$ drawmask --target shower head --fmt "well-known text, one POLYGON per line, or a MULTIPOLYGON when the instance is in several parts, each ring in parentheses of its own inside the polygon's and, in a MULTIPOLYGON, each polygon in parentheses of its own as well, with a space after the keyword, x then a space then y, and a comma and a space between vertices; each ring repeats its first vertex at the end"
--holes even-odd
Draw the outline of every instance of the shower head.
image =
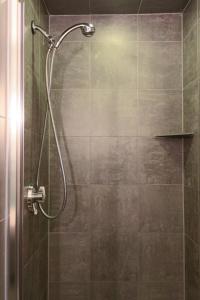
POLYGON ((66 36, 71 32, 79 28, 80 29, 81 29, 82 34, 87 37, 91 37, 95 32, 95 28, 93 24, 85 23, 82 23, 74 25, 73 26, 65 30, 60 36, 54 46, 56 48, 58 48, 66 36))
POLYGON ((83 35, 87 37, 91 37, 95 32, 95 28, 93 24, 86 24, 82 26, 81 29, 83 35))

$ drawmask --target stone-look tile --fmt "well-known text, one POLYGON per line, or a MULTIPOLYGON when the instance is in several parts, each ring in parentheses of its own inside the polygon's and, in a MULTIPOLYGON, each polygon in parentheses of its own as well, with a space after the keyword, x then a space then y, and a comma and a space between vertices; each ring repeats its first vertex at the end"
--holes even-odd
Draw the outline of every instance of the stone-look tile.
POLYGON ((71 42, 67 43, 63 43, 58 50, 55 57, 53 75, 54 80, 52 82, 52 89, 61 89, 64 87, 65 89, 72 88, 77 88, 79 89, 84 88, 88 88, 90 84, 89 71, 89 44, 86 42, 71 42))
POLYGON ((138 117, 137 96, 137 92, 134 90, 92 90, 92 117, 91 136, 138 136, 138 117))
POLYGON ((140 179, 142 183, 153 184, 181 184, 182 180, 182 153, 181 155, 182 144, 180 140, 174 139, 159 139, 141 138, 139 141, 140 165, 139 170, 140 168, 140 174, 137 173, 137 177, 140 176, 142 177, 140 179))
POLYGON ((181 42, 140 42, 139 47, 139 85, 140 89, 177 89, 181 90, 182 84, 181 74, 182 70, 181 61, 181 42))
POLYGON ((113 185, 93 185, 91 188, 91 222, 92 230, 96 231, 109 232, 119 231, 126 232, 136 233, 138 229, 138 209, 139 201, 138 197, 139 195, 138 186, 126 185, 121 185, 117 186, 113 185))
POLYGON ((141 5, 139 13, 171 13, 178 12, 182 11, 186 4, 187 4, 188 0, 175 0, 177 1, 169 0, 164 0, 166 1, 160 0, 143 0, 141 5))
POLYGON ((96 138, 91 138, 91 183, 100 184, 134 184, 138 183, 139 178, 138 173, 138 159, 137 142, 137 138, 127 138, 123 137, 118 138, 114 137, 104 137, 100 138, 94 137, 96 138))
POLYGON ((183 45, 183 79, 184 87, 189 83, 197 78, 197 26, 193 26, 192 30, 190 32, 184 40, 183 45))
POLYGON ((143 283, 139 285, 139 287, 138 300, 182 300, 183 298, 183 292, 184 288, 182 283, 175 282, 159 283, 155 283, 157 282, 153 283, 143 283))
POLYGON ((118 14, 120 15, 93 15, 92 18, 92 22, 96 28, 96 30, 95 34, 92 38, 92 43, 95 39, 95 41, 104 42, 108 40, 112 37, 117 37, 119 40, 120 38, 124 40, 124 42, 135 41, 137 40, 137 16, 135 15, 122 15, 118 14))
POLYGON ((128 12, 127 11, 131 14, 136 14, 139 8, 140 2, 140 0, 135 0, 134 2, 130 0, 125 0, 122 2, 117 2, 113 0, 109 1, 104 0, 100 1, 96 0, 91 0, 90 9, 91 13, 98 14, 125 14, 128 12))
POLYGON ((50 238, 50 255, 49 268, 50 282, 72 282, 76 283, 83 282, 88 282, 90 278, 90 242, 88 234, 82 233, 51 233, 50 238))
POLYGON ((137 300, 137 286, 135 282, 121 282, 117 281, 119 282, 92 282, 91 285, 91 299, 96 300, 137 300))
POLYGON ((183 36, 186 37, 186 36, 197 21, 197 16, 198 18, 197 11, 197 1, 199 0, 191 0, 188 5, 184 11, 183 16, 183 36))
POLYGON ((47 279, 46 281, 48 274, 48 240, 47 236, 38 244, 38 248, 37 250, 29 260, 25 266, 24 265, 23 274, 23 299, 34 299, 43 300, 47 290, 47 279))
POLYGON ((198 80, 194 80, 196 81, 193 81, 184 88, 183 95, 183 102, 184 124, 184 132, 195 132, 198 130, 199 126, 199 95, 198 80))
POLYGON ((139 92, 139 103, 138 101, 139 109, 139 118, 141 121, 139 125, 140 130, 139 131, 141 136, 168 134, 173 133, 177 133, 182 131, 182 109, 181 111, 182 103, 182 91, 159 91, 153 90, 155 91, 144 91, 139 92))
POLYGON ((53 108, 54 117, 56 124, 56 128, 59 135, 68 136, 90 136, 90 130, 91 106, 90 91, 83 89, 70 89, 66 90, 52 90, 51 97, 53 108))
POLYGON ((199 299, 200 295, 199 285, 200 277, 200 255, 199 246, 196 244, 190 239, 186 237, 185 241, 186 247, 186 267, 185 272, 186 296, 186 300, 194 300, 199 299))
POLYGON ((0 154, 1 152, 0 159, 0 220, 4 218, 5 218, 6 213, 5 210, 6 203, 5 202, 5 192, 6 194, 5 188, 6 180, 5 182, 6 176, 6 119, 0 117, 0 154))
POLYGON ((145 185, 147 186, 141 186, 140 191, 140 197, 139 206, 140 204, 139 219, 140 221, 139 226, 140 232, 149 232, 178 233, 178 232, 182 233, 183 227, 183 218, 182 195, 182 189, 181 185, 173 186, 168 185, 160 186, 159 185, 151 186, 145 185))
POLYGON ((6 260, 5 251, 5 225, 6 225, 5 221, 0 221, 0 275, 1 273, 0 280, 0 299, 3 300, 5 299, 5 289, 4 291, 5 283, 5 267, 4 269, 5 263, 5 258, 6 260))
POLYGON ((88 283, 66 283, 68 282, 62 283, 57 283, 59 282, 53 283, 51 281, 50 286, 50 294, 49 292, 50 299, 48 300, 56 300, 54 299, 61 300, 67 300, 65 299, 72 300, 90 300, 90 284, 88 283))
POLYGON ((139 25, 138 24, 139 36, 139 41, 181 41, 181 14, 161 14, 159 15, 138 15, 138 19, 139 25))
MULTIPOLYGON (((83 137, 60 137, 60 144, 61 152, 63 156, 63 161, 66 174, 66 179, 68 184, 76 185, 89 183, 90 173, 90 165, 89 161, 90 149, 89 138, 83 137)), ((51 186, 55 187, 56 185, 63 190, 62 180, 60 180, 61 176, 60 163, 59 163, 57 151, 53 137, 52 136, 51 141, 52 141, 50 151, 50 184, 54 184, 51 186)))
POLYGON ((184 141, 184 185, 197 191, 198 191, 198 181, 199 167, 199 163, 198 159, 199 155, 199 138, 196 134, 192 139, 188 139, 184 141))
MULTIPOLYGON (((87 23, 85 22, 91 23, 91 16, 89 15, 57 15, 50 15, 50 31, 53 36, 59 36, 68 28, 78 23, 87 23)), ((69 36, 63 41, 90 41, 90 39, 86 40, 88 39, 82 34, 80 30, 76 30, 72 32, 71 32, 69 36)))
POLYGON ((51 0, 45 0, 45 2, 51 15, 64 15, 62 14, 71 15, 89 14, 90 12, 90 4, 89 0, 83 0, 79 1, 79 0, 75 2, 74 0, 69 0, 67 1, 67 5, 66 7, 66 2, 62 0, 53 1, 51 0))
POLYGON ((92 231, 91 242, 91 281, 128 281, 132 280, 135 281, 137 277, 138 263, 138 241, 137 234, 129 232, 121 232, 117 230, 111 232, 99 231, 92 231))
POLYGON ((185 186, 184 189, 184 210, 185 234, 196 243, 200 243, 200 236, 199 232, 200 226, 199 214, 198 195, 198 190, 193 189, 195 188, 190 188, 185 186))
MULTIPOLYGON (((90 191, 89 186, 68 186, 68 200, 66 208, 60 217, 56 220, 50 223, 50 230, 53 232, 85 232, 89 231, 90 225, 90 191)), ((54 215, 58 211, 61 204, 63 195, 62 191, 55 186, 51 186, 50 195, 50 199, 51 211, 54 215)))
POLYGON ((140 256, 139 273, 139 277, 142 282, 175 282, 173 283, 180 282, 184 279, 182 278, 183 270, 183 239, 182 234, 173 234, 150 233, 146 234, 140 234, 140 246, 139 250, 140 256))
POLYGON ((132 89, 136 89, 137 85, 137 42, 125 42, 123 36, 113 36, 115 35, 109 37, 108 41, 92 43, 91 50, 91 83, 93 88, 118 88, 125 89, 129 88, 132 89))

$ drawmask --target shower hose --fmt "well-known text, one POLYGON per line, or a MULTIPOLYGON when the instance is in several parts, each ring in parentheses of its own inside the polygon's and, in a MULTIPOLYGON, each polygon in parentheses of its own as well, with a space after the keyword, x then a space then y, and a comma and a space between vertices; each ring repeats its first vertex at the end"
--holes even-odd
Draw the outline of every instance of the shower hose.
POLYGON ((58 211, 55 215, 49 215, 43 208, 41 203, 39 201, 38 203, 40 210, 44 216, 48 219, 56 219, 63 211, 64 210, 67 203, 67 185, 66 178, 63 161, 57 134, 54 117, 52 108, 50 90, 51 90, 51 86, 53 69, 54 59, 56 51, 57 48, 50 46, 47 53, 46 58, 45 74, 45 78, 47 97, 47 107, 46 111, 44 124, 42 137, 42 141, 40 151, 37 171, 36 184, 37 190, 39 187, 39 180, 41 164, 44 145, 46 129, 47 127, 48 115, 50 115, 51 124, 52 124, 53 133, 55 140, 57 150, 58 154, 59 162, 62 175, 63 186, 64 194, 62 203, 58 211))

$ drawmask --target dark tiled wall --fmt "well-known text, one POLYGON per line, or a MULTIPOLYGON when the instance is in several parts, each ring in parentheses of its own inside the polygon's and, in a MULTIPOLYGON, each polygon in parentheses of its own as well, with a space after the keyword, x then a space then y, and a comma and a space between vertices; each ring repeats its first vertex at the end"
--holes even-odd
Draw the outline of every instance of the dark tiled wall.
POLYGON ((200 298, 200 226, 200 213, 199 190, 199 171, 200 173, 199 156, 200 145, 199 136, 200 129, 199 116, 199 86, 200 64, 199 45, 200 15, 199 11, 200 5, 200 1, 192 0, 189 4, 184 12, 183 24, 184 48, 183 62, 184 72, 184 88, 183 92, 184 98, 184 130, 190 132, 194 132, 194 139, 186 140, 184 146, 184 182, 185 226, 185 263, 186 277, 185 288, 186 300, 195 300, 200 298))
MULTIPOLYGON (((68 205, 59 219, 50 224, 50 263, 49 267, 50 285, 50 300, 137 300, 183 300, 183 218, 182 183, 182 141, 178 139, 154 139, 155 135, 182 131, 182 17, 178 14, 174 14, 140 16, 132 15, 50 16, 50 30, 52 34, 58 34, 68 26, 83 21, 92 21, 96 27, 96 34, 92 39, 85 39, 78 30, 64 41, 55 58, 54 78, 52 84, 52 99, 67 176, 68 185, 68 205)), ((51 211, 58 209, 63 195, 62 184, 56 151, 53 141, 50 153, 50 173, 51 211)))
MULTIPOLYGON (((37 34, 33 35, 31 31, 31 21, 33 20, 48 31, 48 15, 42 0, 26 0, 25 3, 25 107, 24 150, 24 186, 35 184, 37 166, 41 141, 42 128, 46 106, 45 81, 45 57, 47 46, 41 35, 37 34)), ((23 214, 23 299, 28 300, 35 299, 46 300, 48 295, 48 225, 46 219, 40 214, 36 217, 28 211, 25 204, 23 214)), ((48 132, 45 143, 45 149, 42 161, 40 181, 40 185, 44 185, 48 192, 48 132)))

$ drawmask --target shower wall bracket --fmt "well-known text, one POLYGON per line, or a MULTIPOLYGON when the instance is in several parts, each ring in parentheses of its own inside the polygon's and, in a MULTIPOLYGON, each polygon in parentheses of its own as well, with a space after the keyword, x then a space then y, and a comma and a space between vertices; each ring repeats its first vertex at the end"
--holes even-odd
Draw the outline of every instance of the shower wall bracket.
POLYGON ((45 186, 41 186, 37 191, 35 187, 31 186, 27 186, 26 188, 25 186, 24 196, 25 202, 26 200, 28 210, 34 214, 35 215, 39 214, 38 213, 38 203, 44 203, 46 198, 45 186))

